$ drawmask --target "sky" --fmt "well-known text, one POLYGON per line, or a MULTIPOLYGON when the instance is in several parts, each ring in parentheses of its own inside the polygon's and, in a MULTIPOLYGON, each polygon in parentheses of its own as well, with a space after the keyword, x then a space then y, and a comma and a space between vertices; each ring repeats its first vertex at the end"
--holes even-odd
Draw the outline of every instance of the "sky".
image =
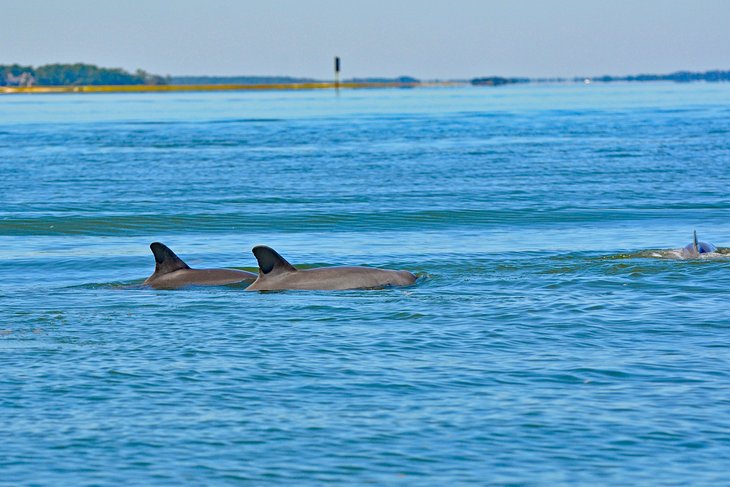
POLYGON ((27 65, 81 62, 166 75, 285 75, 323 79, 332 78, 333 57, 342 57, 342 78, 410 75, 422 79, 467 79, 479 76, 567 77, 730 69, 730 0, 256 0, 0 0, 0 64, 17 63, 27 65))

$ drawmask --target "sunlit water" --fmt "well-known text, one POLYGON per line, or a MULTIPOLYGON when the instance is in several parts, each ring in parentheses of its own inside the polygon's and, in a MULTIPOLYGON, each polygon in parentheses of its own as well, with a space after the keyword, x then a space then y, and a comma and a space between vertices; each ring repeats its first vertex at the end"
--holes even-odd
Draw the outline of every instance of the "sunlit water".
POLYGON ((437 89, 231 93, 3 96, 0 108, 0 483, 12 485, 335 484, 457 485, 462 484, 730 484, 730 260, 721 253, 710 258, 682 260, 676 250, 690 242, 693 230, 722 249, 730 244, 730 85, 610 84, 437 89), (295 265, 363 265, 407 269, 424 275, 415 287, 364 291, 255 293, 238 286, 156 291, 138 286, 155 268, 149 242, 164 241, 193 267, 234 267, 255 270, 254 244, 270 244, 295 265))

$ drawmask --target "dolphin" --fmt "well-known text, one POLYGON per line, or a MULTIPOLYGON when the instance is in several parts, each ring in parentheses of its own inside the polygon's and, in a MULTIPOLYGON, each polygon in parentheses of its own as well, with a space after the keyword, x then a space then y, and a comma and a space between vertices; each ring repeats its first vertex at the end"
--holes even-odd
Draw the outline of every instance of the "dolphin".
POLYGON ((245 290, 250 291, 279 290, 338 290, 372 288, 381 288, 387 286, 408 286, 415 282, 416 276, 408 271, 398 270, 387 270, 375 268, 346 266, 336 267, 329 267, 299 270, 293 266, 274 250, 266 246, 256 246, 252 250, 259 264, 259 275, 255 282, 245 290))
POLYGON ((682 257, 687 258, 697 258, 702 254, 716 252, 717 250, 716 246, 710 243, 698 241, 697 234, 694 230, 693 237, 693 242, 687 245, 681 249, 681 253, 682 257))
POLYGON ((156 289, 173 289, 191 285, 210 286, 232 284, 247 281, 252 282, 258 277, 255 273, 230 269, 192 269, 164 244, 155 241, 150 246, 155 258, 156 264, 154 273, 144 281, 143 285, 147 285, 156 289))

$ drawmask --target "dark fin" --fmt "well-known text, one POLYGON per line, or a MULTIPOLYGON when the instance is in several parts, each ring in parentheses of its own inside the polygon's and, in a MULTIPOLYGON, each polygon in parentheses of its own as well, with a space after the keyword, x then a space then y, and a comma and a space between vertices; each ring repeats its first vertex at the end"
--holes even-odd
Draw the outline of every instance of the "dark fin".
POLYGON ((184 269, 189 269, 190 267, 183 261, 171 250, 163 244, 158 242, 154 242, 150 246, 156 261, 155 273, 160 274, 165 274, 184 269))
POLYGON ((274 250, 266 246, 257 246, 251 249, 259 264, 260 273, 264 275, 275 274, 282 272, 292 272, 297 270, 280 255, 274 250))

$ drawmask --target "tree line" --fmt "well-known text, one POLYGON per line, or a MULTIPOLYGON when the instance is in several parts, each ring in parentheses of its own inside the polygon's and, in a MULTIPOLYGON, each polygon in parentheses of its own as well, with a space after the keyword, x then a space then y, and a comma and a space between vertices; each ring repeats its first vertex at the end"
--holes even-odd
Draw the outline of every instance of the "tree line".
MULTIPOLYGON (((725 82, 730 81, 730 71, 712 70, 714 71, 698 72, 681 71, 668 74, 644 74, 624 76, 612 76, 606 75, 598 77, 588 78, 594 81, 604 82, 623 81, 634 82, 657 81, 691 82, 696 81, 719 82, 725 82)), ((576 81, 581 81, 583 78, 576 78, 576 81)))
POLYGON ((92 85, 162 85, 169 84, 171 78, 151 74, 139 69, 132 74, 120 68, 104 68, 89 64, 77 63, 75 64, 50 64, 37 67, 23 66, 18 64, 6 65, 0 65, 0 86, 19 86, 23 87, 36 86, 69 86, 92 85))

